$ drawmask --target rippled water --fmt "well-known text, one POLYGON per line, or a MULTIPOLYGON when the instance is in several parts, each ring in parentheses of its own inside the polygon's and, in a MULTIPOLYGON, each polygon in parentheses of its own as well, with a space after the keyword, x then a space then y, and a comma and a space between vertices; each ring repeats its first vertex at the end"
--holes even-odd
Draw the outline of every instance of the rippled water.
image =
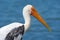
POLYGON ((52 31, 50 32, 48 32, 46 28, 33 17, 30 18, 32 18, 31 21, 31 25, 29 29, 24 35, 23 40, 60 40, 60 0, 0 0, 0 27, 4 26, 5 25, 9 24, 13 22, 19 22, 24 23, 24 20, 22 14, 22 10, 24 6, 28 4, 32 4, 38 12, 47 23, 50 27, 52 31))

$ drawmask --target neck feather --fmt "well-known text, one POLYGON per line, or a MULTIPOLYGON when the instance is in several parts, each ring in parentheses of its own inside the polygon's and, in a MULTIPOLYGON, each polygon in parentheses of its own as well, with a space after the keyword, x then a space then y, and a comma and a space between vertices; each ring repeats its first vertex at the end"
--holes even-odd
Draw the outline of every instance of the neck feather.
POLYGON ((25 25, 25 31, 29 28, 30 24, 30 14, 28 13, 23 13, 23 15, 25 22, 24 27, 25 25))

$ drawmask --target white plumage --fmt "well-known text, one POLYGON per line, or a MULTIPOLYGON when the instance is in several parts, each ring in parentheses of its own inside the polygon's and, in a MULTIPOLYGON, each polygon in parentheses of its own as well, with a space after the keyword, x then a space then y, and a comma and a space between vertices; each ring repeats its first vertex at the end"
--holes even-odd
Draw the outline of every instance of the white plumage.
POLYGON ((17 22, 13 22, 15 23, 12 23, 1 28, 0 29, 0 40, 5 40, 6 35, 13 29, 23 25, 23 24, 17 22))

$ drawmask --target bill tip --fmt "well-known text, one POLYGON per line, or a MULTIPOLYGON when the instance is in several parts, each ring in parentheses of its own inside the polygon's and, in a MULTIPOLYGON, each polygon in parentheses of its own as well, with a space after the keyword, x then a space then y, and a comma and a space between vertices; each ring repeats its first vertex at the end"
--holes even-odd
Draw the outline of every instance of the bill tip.
POLYGON ((51 32, 51 30, 52 29, 48 28, 48 32, 51 32))

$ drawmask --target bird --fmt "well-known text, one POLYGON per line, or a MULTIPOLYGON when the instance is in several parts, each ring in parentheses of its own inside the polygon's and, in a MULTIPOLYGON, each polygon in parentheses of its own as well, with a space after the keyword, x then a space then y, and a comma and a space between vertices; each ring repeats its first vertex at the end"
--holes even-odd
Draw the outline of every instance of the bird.
POLYGON ((30 24, 31 20, 31 17, 29 16, 32 16, 36 18, 40 23, 41 21, 41 25, 42 24, 49 30, 47 31, 51 31, 50 27, 48 25, 42 18, 38 13, 36 9, 34 8, 35 7, 29 4, 25 6, 22 11, 25 22, 26 23, 14 22, 12 23, 4 26, 0 28, 0 40, 22 40, 23 36, 23 34, 29 29, 31 22, 30 24))

